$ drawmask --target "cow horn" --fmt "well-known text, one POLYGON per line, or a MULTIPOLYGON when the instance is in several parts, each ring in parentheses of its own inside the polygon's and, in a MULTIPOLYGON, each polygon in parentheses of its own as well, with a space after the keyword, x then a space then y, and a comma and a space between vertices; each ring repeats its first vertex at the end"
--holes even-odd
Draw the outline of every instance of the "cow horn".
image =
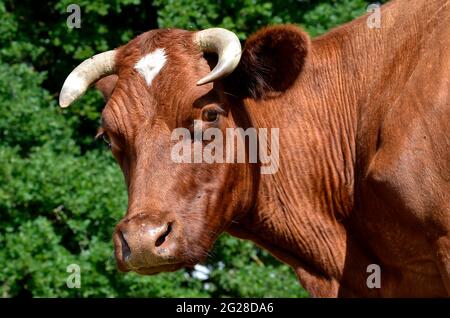
POLYGON ((79 64, 69 75, 66 79, 61 90, 59 98, 59 103, 61 107, 66 108, 82 95, 83 95, 90 85, 101 78, 114 73, 115 71, 115 51, 113 50, 95 55, 79 64))
POLYGON ((198 44, 202 51, 208 53, 217 53, 218 57, 217 65, 214 68, 208 75, 198 81, 196 85, 201 85, 215 81, 228 75, 234 71, 240 60, 242 51, 240 42, 237 36, 231 31, 221 28, 212 28, 199 31, 195 34, 194 42, 198 44))

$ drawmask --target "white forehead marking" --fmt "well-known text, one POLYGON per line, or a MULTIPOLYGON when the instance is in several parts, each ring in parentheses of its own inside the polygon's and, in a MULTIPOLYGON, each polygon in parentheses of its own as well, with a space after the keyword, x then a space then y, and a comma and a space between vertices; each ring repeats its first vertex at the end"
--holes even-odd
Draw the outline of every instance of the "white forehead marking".
POLYGON ((167 61, 167 57, 164 49, 159 48, 148 54, 143 57, 136 63, 135 68, 144 78, 148 86, 150 86, 153 80, 160 71, 167 61))

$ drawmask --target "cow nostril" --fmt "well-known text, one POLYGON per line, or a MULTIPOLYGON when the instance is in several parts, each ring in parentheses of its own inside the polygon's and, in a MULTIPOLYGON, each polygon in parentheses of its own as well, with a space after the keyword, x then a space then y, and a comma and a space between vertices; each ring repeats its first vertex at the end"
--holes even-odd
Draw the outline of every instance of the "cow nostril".
POLYGON ((167 237, 170 233, 172 230, 172 223, 170 222, 167 227, 166 231, 156 240, 155 245, 157 247, 161 246, 165 241, 167 237))
POLYGON ((131 254, 131 250, 122 232, 123 231, 119 231, 119 235, 122 245, 121 243, 122 249, 122 256, 123 260, 127 261, 131 254))

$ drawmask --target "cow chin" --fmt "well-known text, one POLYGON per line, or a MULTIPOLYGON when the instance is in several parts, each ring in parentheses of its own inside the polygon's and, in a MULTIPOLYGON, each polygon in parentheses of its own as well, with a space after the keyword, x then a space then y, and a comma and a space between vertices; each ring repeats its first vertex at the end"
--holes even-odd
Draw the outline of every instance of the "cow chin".
POLYGON ((134 272, 141 275, 155 275, 164 272, 172 272, 180 269, 184 267, 191 267, 194 266, 183 262, 166 264, 153 266, 146 266, 134 267, 130 264, 124 262, 120 260, 117 260, 117 267, 120 272, 134 272))
POLYGON ((171 272, 176 271, 186 266, 186 264, 184 263, 178 263, 176 264, 170 264, 146 268, 146 267, 131 269, 131 271, 133 271, 141 275, 155 275, 164 272, 171 272))
POLYGON ((181 258, 171 263, 164 264, 158 265, 148 265, 134 266, 128 262, 124 262, 122 259, 117 259, 117 267, 119 271, 124 272, 134 272, 141 275, 155 275, 164 272, 173 272, 178 270, 182 268, 193 268, 197 263, 201 263, 205 261, 207 253, 206 252, 202 252, 198 254, 202 256, 196 256, 192 255, 188 257, 187 256, 185 261, 181 258))

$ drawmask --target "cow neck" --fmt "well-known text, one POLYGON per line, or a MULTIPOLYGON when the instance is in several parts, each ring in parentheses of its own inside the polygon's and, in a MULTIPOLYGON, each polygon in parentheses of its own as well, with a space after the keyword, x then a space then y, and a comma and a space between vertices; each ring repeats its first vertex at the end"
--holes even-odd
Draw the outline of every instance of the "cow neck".
POLYGON ((293 267, 303 286, 315 296, 336 296, 340 292, 348 244, 357 245, 349 239, 345 224, 353 210, 354 172, 356 156, 356 132, 360 106, 369 94, 370 82, 367 77, 371 63, 370 58, 376 57, 380 46, 364 43, 362 33, 366 32, 366 18, 362 18, 313 41, 303 70, 294 85, 285 92, 262 101, 248 99, 243 102, 254 126, 258 128, 280 128, 280 157, 279 170, 276 174, 260 176, 255 207, 228 231, 233 235, 253 241, 293 267))

